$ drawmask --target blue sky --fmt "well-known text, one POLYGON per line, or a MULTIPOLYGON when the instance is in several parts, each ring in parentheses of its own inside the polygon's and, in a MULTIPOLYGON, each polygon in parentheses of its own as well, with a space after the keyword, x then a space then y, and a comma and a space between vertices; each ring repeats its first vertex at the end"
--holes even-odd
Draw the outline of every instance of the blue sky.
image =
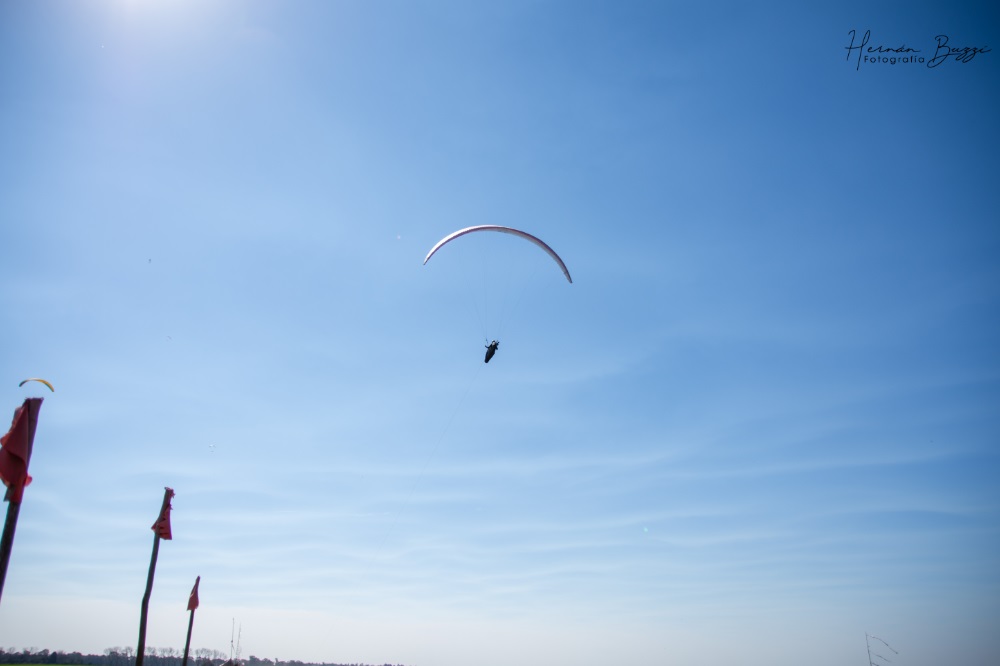
POLYGON ((996 661, 1000 607, 1000 455, 1000 285, 997 187, 999 51, 939 66, 849 62, 850 31, 871 31, 871 45, 915 48, 928 60, 941 33, 955 46, 994 47, 1000 22, 991 5, 569 2, 7 2, 0 6, 0 296, 8 409, 44 389, 16 387, 25 376, 48 378, 31 471, 0 612, 0 645, 88 651, 135 644, 138 613, 163 486, 175 488, 172 541, 161 544, 147 645, 182 647, 189 587, 203 576, 193 644, 228 651, 232 623, 241 624, 243 656, 321 661, 450 665, 651 663, 720 665, 866 663, 865 631, 890 641, 902 666, 996 661), (421 266, 425 253, 446 233, 475 224, 515 225, 548 241, 570 266, 572 286, 538 248, 499 234, 463 237, 421 266), (484 337, 502 342, 491 364, 482 364, 484 337))

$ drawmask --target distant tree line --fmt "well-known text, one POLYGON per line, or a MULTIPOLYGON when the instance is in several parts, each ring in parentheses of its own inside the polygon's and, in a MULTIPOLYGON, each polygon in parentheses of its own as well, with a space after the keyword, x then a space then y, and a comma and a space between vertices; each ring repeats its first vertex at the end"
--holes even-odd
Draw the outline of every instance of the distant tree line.
MULTIPOLYGON (((50 651, 46 649, 27 648, 20 650, 13 648, 0 648, 0 664, 40 664, 94 666, 132 666, 135 662, 135 650, 131 647, 114 647, 105 649, 102 655, 84 654, 76 652, 50 651)), ((284 661, 276 659, 261 659, 255 656, 238 660, 228 660, 223 652, 205 648, 192 649, 189 655, 188 666, 372 666, 358 663, 344 664, 303 662, 298 660, 284 661)), ((181 666, 184 651, 169 647, 163 648, 147 647, 143 663, 148 666, 181 666)), ((389 663, 380 666, 394 666, 389 663)))
MULTIPOLYGON (((113 647, 105 649, 102 655, 86 654, 75 652, 51 651, 45 649, 27 648, 20 650, 14 648, 0 649, 0 664, 39 664, 97 666, 132 666, 135 661, 135 650, 131 647, 113 647)), ((183 651, 173 648, 146 647, 145 662, 153 666, 182 666, 183 651)), ((200 648, 191 651, 188 662, 190 666, 220 666, 226 661, 224 653, 206 648, 200 648)))

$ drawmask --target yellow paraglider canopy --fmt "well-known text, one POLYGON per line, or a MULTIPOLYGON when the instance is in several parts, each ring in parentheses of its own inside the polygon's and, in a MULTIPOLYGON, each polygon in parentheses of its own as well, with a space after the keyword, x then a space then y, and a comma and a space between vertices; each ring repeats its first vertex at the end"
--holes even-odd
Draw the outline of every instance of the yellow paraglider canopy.
POLYGON ((48 387, 50 391, 54 392, 54 388, 52 384, 48 381, 44 379, 38 378, 29 378, 24 380, 19 383, 19 387, 30 381, 33 381, 41 383, 48 387))

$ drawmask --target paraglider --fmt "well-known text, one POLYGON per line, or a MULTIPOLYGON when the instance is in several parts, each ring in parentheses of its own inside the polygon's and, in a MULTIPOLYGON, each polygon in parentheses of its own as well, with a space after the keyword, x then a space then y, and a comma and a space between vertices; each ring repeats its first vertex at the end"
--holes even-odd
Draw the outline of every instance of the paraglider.
POLYGON ((54 388, 52 384, 48 381, 44 379, 38 378, 29 378, 24 380, 19 383, 19 387, 23 386, 26 382, 32 381, 41 383, 48 387, 50 391, 54 392, 54 388))
MULTIPOLYGON (((537 237, 524 231, 510 227, 497 225, 478 225, 458 230, 444 237, 433 246, 424 259, 423 264, 426 265, 430 258, 443 247, 456 239, 471 233, 486 232, 497 232, 511 235, 528 241, 543 250, 557 265, 568 282, 572 284, 572 278, 566 265, 557 253, 547 244, 537 237)), ((486 345, 485 363, 489 363, 497 351, 500 343, 494 338, 490 343, 486 345)), ((489 340, 490 338, 485 336, 485 325, 484 327, 484 339, 489 340)))
POLYGON ((485 357, 485 363, 489 363, 490 359, 494 356, 498 348, 499 344, 497 340, 493 340, 490 344, 486 346, 487 351, 485 357))

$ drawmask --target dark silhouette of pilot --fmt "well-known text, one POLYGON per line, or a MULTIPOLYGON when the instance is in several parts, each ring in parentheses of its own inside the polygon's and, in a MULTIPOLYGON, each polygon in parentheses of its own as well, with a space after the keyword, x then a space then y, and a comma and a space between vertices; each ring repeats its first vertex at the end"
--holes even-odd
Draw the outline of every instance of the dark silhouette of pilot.
POLYGON ((485 357, 485 363, 489 363, 490 359, 493 357, 497 350, 499 345, 498 341, 493 340, 490 344, 486 346, 487 351, 485 357))

